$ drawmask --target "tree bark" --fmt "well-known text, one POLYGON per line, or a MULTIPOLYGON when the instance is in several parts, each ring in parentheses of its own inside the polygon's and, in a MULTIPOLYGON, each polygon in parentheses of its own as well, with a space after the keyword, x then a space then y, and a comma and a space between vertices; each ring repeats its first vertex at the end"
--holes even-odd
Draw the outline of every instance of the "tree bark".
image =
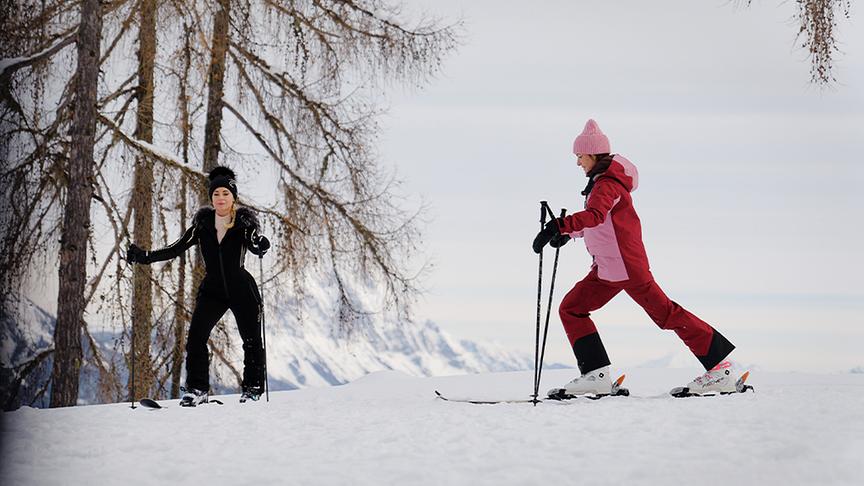
MULTIPOLYGON (((134 345, 129 359, 134 361, 135 376, 129 387, 131 397, 135 400, 149 396, 155 378, 150 350, 150 341, 153 328, 152 315, 152 271, 149 265, 135 265, 133 270, 132 332, 134 345)), ((156 0, 141 0, 140 5, 140 29, 139 33, 137 105, 135 139, 153 143, 154 70, 156 51, 156 0)), ((154 185, 153 162, 146 156, 140 156, 135 159, 134 184, 131 201, 134 215, 134 230, 133 239, 138 246, 147 249, 152 249, 153 204, 153 189, 154 185)))
MULTIPOLYGON (((180 397, 181 376, 185 344, 185 333, 186 325, 190 317, 185 310, 186 257, 183 253, 179 259, 178 292, 174 312, 174 345, 172 349, 171 370, 171 397, 176 399, 180 397)), ((182 181, 180 211, 180 219, 184 225, 188 224, 187 217, 187 181, 184 174, 182 181)), ((187 138, 184 134, 184 146, 187 138)))
MULTIPOLYGON (((208 77, 208 101, 205 128, 205 141, 203 165, 203 171, 208 172, 218 165, 218 159, 221 148, 220 139, 224 90, 224 79, 226 67, 226 56, 229 40, 230 0, 219 0, 220 8, 215 12, 214 17, 213 37, 211 45, 211 56, 208 77)), ((207 192, 202 189, 200 193, 202 205, 208 203, 207 192)))
MULTIPOLYGON (((180 258, 178 281, 178 298, 175 304, 174 329, 174 346, 172 350, 171 383, 171 397, 178 399, 180 395, 181 377, 185 346, 185 330, 190 317, 185 309, 186 254, 182 254, 180 258)), ((189 166, 189 153, 191 130, 188 89, 189 73, 191 66, 191 32, 189 26, 184 23, 183 75, 180 82, 178 100, 181 113, 182 143, 182 153, 184 165, 189 166)), ((180 217, 181 225, 188 225, 187 214, 188 181, 186 175, 181 175, 182 181, 180 195, 180 217)))
MULTIPOLYGON (((205 134, 203 165, 202 169, 206 173, 219 165, 219 155, 221 151, 221 130, 223 115, 224 80, 226 68, 226 58, 229 42, 230 12, 231 0, 218 0, 219 7, 214 14, 213 23, 213 35, 211 43, 211 55, 208 76, 207 90, 208 92, 206 117, 204 130, 205 134)), ((192 272, 192 288, 197 289, 201 282, 205 273, 203 261, 199 251, 196 256, 192 272)), ((199 201, 202 206, 211 204, 205 185, 200 185, 197 189, 199 201)))
POLYGON ((57 319, 54 335, 55 348, 52 374, 51 407, 73 406, 78 402, 79 374, 82 361, 81 330, 85 307, 86 263, 88 236, 90 228, 90 207, 93 190, 95 166, 94 155, 98 77, 101 46, 102 14, 100 0, 81 0, 81 17, 77 42, 77 61, 74 111, 70 135, 71 147, 67 170, 69 176, 61 234, 59 262, 59 285, 57 319))

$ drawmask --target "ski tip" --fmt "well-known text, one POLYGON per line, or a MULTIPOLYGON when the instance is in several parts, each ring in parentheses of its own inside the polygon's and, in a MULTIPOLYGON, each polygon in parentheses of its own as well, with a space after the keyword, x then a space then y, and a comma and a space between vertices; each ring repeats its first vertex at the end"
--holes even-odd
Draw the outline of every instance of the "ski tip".
POLYGON ((148 398, 144 398, 139 401, 139 402, 142 407, 150 409, 159 409, 163 408, 163 407, 153 400, 148 398))
POLYGON ((624 374, 623 374, 615 381, 615 385, 618 386, 620 386, 623 382, 625 379, 626 375, 624 374))

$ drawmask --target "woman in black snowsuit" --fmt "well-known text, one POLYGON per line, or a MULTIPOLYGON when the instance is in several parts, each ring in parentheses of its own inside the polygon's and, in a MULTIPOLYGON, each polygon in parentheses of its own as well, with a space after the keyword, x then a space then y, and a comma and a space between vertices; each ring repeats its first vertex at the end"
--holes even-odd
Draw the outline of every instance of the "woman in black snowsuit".
POLYGON ((270 247, 269 239, 260 235, 257 219, 251 210, 236 206, 237 192, 235 174, 229 168, 217 167, 210 172, 209 195, 213 206, 199 209, 190 226, 180 239, 164 248, 147 252, 133 244, 128 248, 127 259, 130 263, 148 264, 175 258, 197 243, 205 262, 206 274, 199 287, 186 344, 186 385, 180 406, 194 406, 208 401, 209 385, 209 366, 207 343, 212 329, 227 310, 231 309, 236 319, 244 349, 244 366, 241 403, 248 399, 257 400, 263 392, 264 378, 264 353, 261 336, 261 298, 254 278, 244 268, 246 250, 262 257, 270 247))

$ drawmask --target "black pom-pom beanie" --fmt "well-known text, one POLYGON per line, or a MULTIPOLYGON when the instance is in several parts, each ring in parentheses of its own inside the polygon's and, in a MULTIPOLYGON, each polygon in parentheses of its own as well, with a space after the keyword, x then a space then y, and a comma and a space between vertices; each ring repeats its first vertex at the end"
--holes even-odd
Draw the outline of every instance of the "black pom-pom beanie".
POLYGON ((235 201, 238 196, 235 172, 228 168, 223 166, 216 166, 209 174, 210 183, 209 184, 209 197, 212 201, 213 192, 218 188, 223 187, 228 189, 233 194, 235 201))

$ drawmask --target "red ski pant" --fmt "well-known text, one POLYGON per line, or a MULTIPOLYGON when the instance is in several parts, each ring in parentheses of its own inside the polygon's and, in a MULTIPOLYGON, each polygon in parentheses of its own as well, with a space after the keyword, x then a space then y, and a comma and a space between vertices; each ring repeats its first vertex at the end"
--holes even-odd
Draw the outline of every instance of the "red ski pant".
POLYGON ((560 317, 572 349, 579 339, 597 333, 596 327, 588 314, 602 307, 623 290, 638 304, 644 309, 649 316, 661 329, 674 331, 697 357, 707 355, 715 332, 712 327, 668 298, 653 279, 645 283, 631 284, 627 281, 621 282, 609 282, 598 279, 596 266, 583 280, 579 282, 566 294, 559 307, 560 317))

